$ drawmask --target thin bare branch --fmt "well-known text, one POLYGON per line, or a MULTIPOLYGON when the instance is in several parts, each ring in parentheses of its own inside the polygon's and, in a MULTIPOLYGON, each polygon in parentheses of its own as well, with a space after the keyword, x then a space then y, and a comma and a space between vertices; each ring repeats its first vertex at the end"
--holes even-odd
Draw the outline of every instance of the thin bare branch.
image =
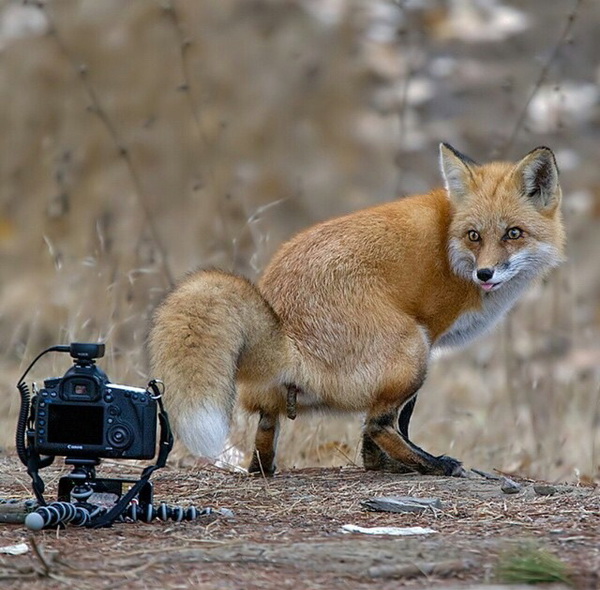
POLYGON ((503 147, 499 150, 501 157, 506 157, 512 148, 522 128, 531 103, 548 77, 550 69, 560 54, 564 46, 570 41, 572 30, 582 4, 584 0, 575 0, 575 5, 567 17, 564 28, 549 57, 540 70, 538 77, 526 101, 523 106, 514 126, 503 147))
POLYGON ((62 54, 74 69, 90 103, 88 110, 100 120, 107 131, 117 150, 119 156, 125 164, 132 182, 134 192, 145 219, 150 236, 159 254, 161 267, 168 286, 174 286, 174 278, 168 262, 168 258, 165 246, 162 242, 155 220, 146 198, 141 178, 134 163, 129 149, 119 133, 114 123, 100 101, 96 90, 89 78, 89 67, 77 59, 64 41, 52 16, 43 2, 38 2, 37 7, 42 10, 49 24, 49 35, 54 39, 62 54))
POLYGON ((177 10, 172 0, 167 0, 161 3, 164 12, 168 17, 174 28, 178 42, 180 57, 180 65, 182 78, 182 82, 178 89, 185 94, 196 129, 199 138, 206 144, 207 140, 198 111, 198 102, 195 98, 190 73, 188 52, 192 42, 185 34, 182 23, 177 10))

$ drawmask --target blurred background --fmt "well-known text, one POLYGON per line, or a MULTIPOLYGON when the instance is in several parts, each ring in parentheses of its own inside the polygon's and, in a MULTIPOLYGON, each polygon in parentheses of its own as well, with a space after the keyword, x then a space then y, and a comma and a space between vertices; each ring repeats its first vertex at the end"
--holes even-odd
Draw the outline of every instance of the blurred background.
MULTIPOLYGON (((594 1, 532 0, 525 2, 494 0, 52 0, 37 3, 0 0, 0 445, 11 454, 19 400, 15 384, 27 364, 45 347, 74 340, 107 341, 107 356, 100 362, 113 381, 142 386, 149 377, 145 341, 153 309, 175 281, 194 268, 216 265, 256 279, 278 245, 303 227, 329 217, 440 185, 437 145, 445 140, 476 160, 517 159, 539 144, 552 147, 559 161, 569 242, 569 262, 528 295, 502 327, 465 351, 436 359, 417 404, 411 438, 431 452, 452 454, 471 466, 567 481, 591 481, 600 477, 600 3, 594 1)), ((360 416, 301 419, 284 427, 280 442, 280 468, 359 463, 360 416)), ((239 415, 226 462, 245 462, 255 421, 239 415)), ((35 367, 34 380, 63 374, 71 363, 68 355, 57 355, 35 367)), ((184 449, 179 449, 174 460, 187 461, 184 449)))

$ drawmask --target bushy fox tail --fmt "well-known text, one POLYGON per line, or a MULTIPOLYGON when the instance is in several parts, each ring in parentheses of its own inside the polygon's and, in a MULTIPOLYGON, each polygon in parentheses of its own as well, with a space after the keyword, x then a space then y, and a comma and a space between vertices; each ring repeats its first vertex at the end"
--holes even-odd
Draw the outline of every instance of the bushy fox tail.
POLYGON ((165 404, 173 423, 175 433, 193 454, 214 459, 222 451, 228 435, 234 406, 236 401, 236 379, 241 371, 261 390, 276 384, 286 362, 286 339, 280 329, 278 317, 253 284, 245 279, 222 271, 208 270, 190 274, 170 293, 156 310, 150 334, 149 347, 153 376, 165 383, 165 404))

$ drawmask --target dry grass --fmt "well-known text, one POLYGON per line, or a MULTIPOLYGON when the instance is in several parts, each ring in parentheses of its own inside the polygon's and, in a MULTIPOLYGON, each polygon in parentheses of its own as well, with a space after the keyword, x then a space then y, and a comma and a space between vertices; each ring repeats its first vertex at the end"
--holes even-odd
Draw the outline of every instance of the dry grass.
MULTIPOLYGON (((458 456, 471 466, 502 469, 556 479, 592 479, 598 476, 600 400, 600 269, 593 253, 600 250, 600 184, 597 104, 589 108, 579 93, 597 77, 598 44, 593 42, 600 19, 598 4, 541 0, 528 4, 528 29, 492 43, 474 42, 466 19, 441 4, 352 1, 346 3, 266 0, 174 1, 63 0, 46 2, 43 9, 6 0, 0 3, 0 20, 22 17, 40 28, 15 39, 2 32, 0 175, 0 283, 1 444, 10 446, 19 402, 14 385, 23 367, 42 347, 72 340, 107 340, 108 354, 102 365, 114 380, 140 386, 149 377, 144 346, 150 314, 173 280, 197 266, 216 265, 256 277, 278 244, 298 229, 323 218, 437 185, 436 145, 446 139, 482 161, 509 148, 508 157, 516 157, 542 143, 556 150, 561 167, 570 244, 568 264, 525 299, 506 325, 469 350, 435 362, 417 405, 412 437, 430 451, 458 456)), ((281 441, 280 466, 338 465, 358 462, 359 417, 327 417, 286 424, 281 441)), ((57 357, 38 368, 35 379, 64 373, 69 361, 57 357)), ((247 418, 241 416, 236 430, 242 455, 247 452, 247 418)), ((469 18, 488 18, 473 9, 469 18)))

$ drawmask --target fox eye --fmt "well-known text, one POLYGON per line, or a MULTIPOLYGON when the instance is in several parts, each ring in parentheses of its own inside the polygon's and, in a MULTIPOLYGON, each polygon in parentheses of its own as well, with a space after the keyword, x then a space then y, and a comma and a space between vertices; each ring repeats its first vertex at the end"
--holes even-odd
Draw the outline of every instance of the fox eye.
POLYGON ((516 227, 512 227, 507 230, 506 235, 505 233, 506 238, 513 240, 519 239, 523 235, 523 231, 520 228, 516 227))
POLYGON ((479 233, 477 231, 473 230, 468 230, 467 235, 468 239, 472 242, 477 242, 481 241, 481 237, 479 233))

